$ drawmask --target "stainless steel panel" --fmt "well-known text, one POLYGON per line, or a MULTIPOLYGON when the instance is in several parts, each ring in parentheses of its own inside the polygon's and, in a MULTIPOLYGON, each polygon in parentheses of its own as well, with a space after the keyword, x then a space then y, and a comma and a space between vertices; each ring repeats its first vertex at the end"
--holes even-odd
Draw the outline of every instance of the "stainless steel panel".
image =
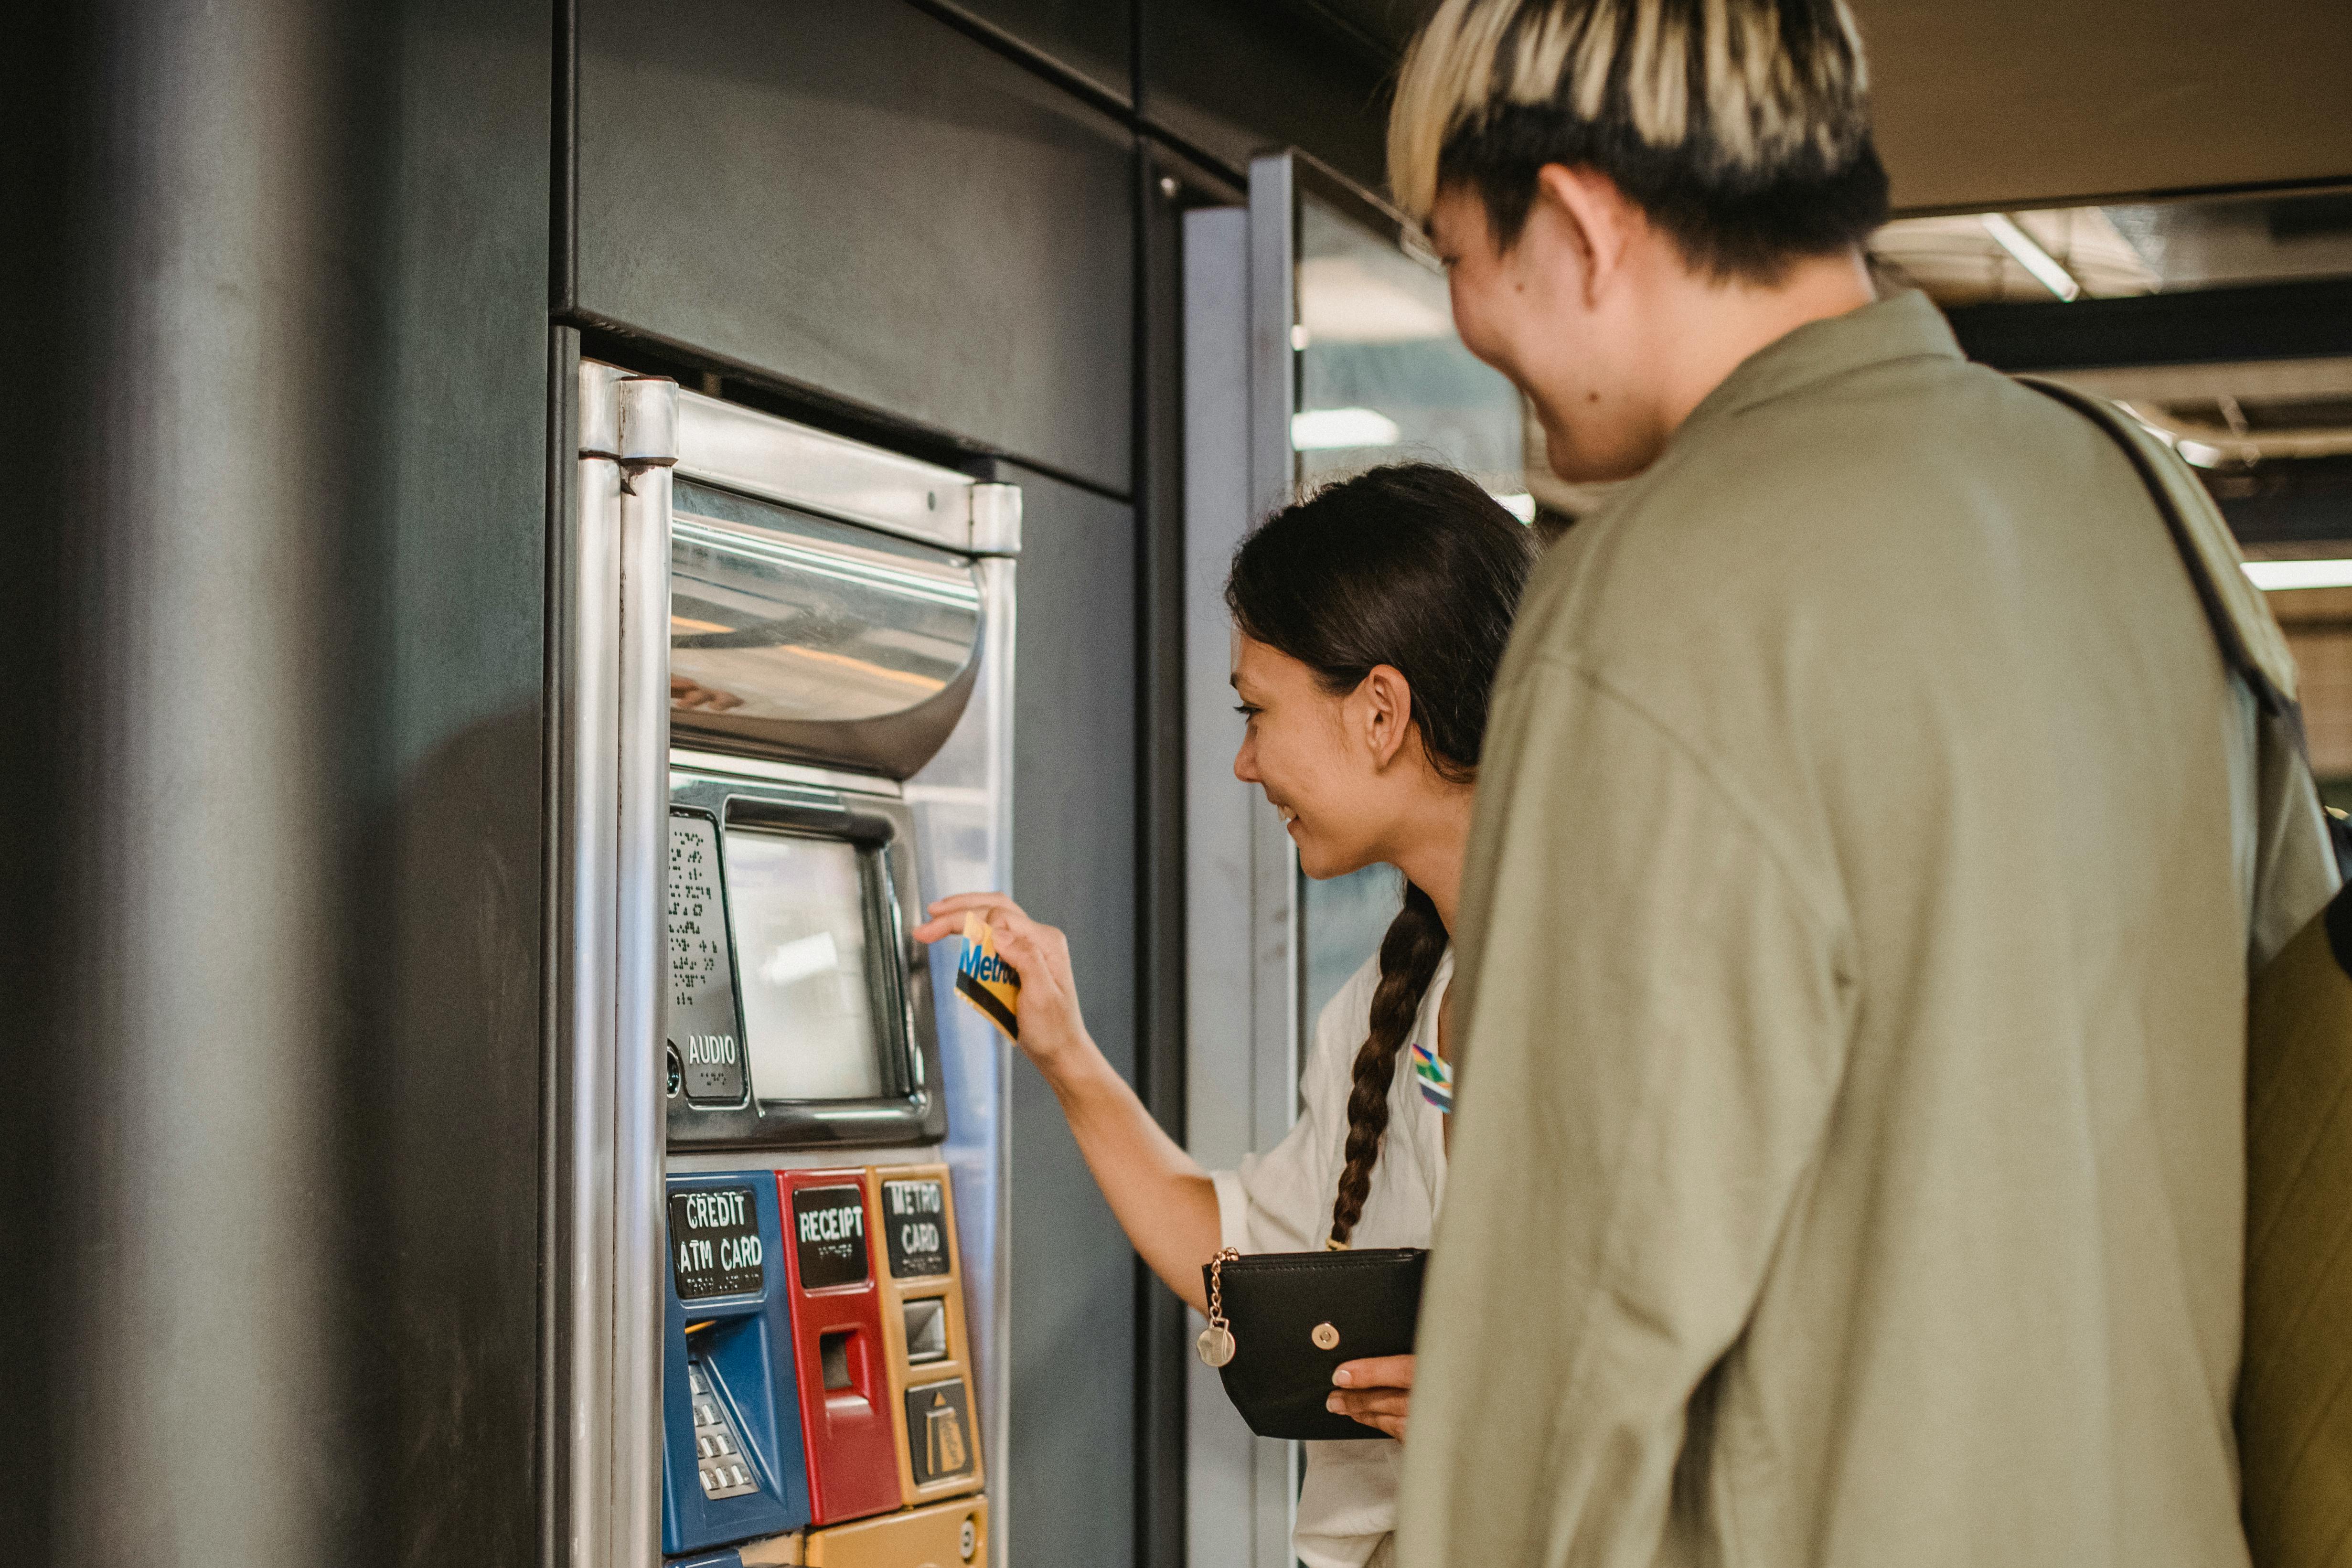
MULTIPOLYGON (((948 1101, 948 1134, 940 1156, 953 1175, 976 1387, 992 1509, 1000 1521, 1011 1516, 1009 1200, 1006 1184, 1005 1117, 1010 1097, 1011 1051, 975 1009, 954 1003, 939 1007, 936 1015, 942 1088, 948 1101)), ((905 799, 914 810, 926 900, 965 888, 1011 888, 1015 601, 1015 561, 992 559, 979 566, 985 604, 980 672, 974 698, 944 747, 905 787, 905 799)), ((940 943, 929 954, 934 996, 952 997, 955 944, 940 943)), ((990 1559, 1002 1568, 1009 1533, 1003 1524, 991 1532, 990 1559)))
POLYGON ((682 772, 774 782, 796 783, 895 799, 902 796, 902 786, 895 780, 799 764, 694 751, 673 746, 670 758, 674 788, 682 772))
POLYGON ((667 829, 667 653, 669 478, 664 454, 673 385, 584 362, 580 369, 579 502, 570 592, 573 622, 565 706, 571 717, 565 834, 572 884, 567 1231, 564 1235, 570 1375, 562 1402, 570 1568, 637 1568, 658 1558, 661 1099, 659 1078, 660 907, 667 829))
POLYGON ((570 1568, 609 1568, 611 1532, 613 1365, 613 1121, 618 773, 621 483, 616 370, 584 362, 579 371, 580 446, 576 532, 572 556, 572 660, 565 674, 570 725, 568 853, 572 884, 569 1101, 569 1230, 565 1236, 570 1364, 564 1412, 570 1568))
POLYGON ((975 555, 1017 556, 1022 549, 1023 500, 1020 487, 1007 483, 985 483, 973 486, 971 496, 971 550, 975 555))
POLYGON ((666 1251, 662 1183, 664 1093, 661 1074, 666 967, 662 921, 667 875, 671 463, 675 460, 675 384, 665 380, 633 378, 621 382, 620 617, 617 758, 615 1055, 614 1064, 614 1256, 613 1554, 616 1565, 651 1563, 660 1552, 662 1269, 666 1251))
POLYGON ((677 408, 679 475, 795 506, 866 527, 962 552, 972 548, 972 478, 964 475, 697 393, 680 392, 677 408))
POLYGON ((982 592, 970 559, 690 484, 682 490, 672 538, 671 698, 676 729, 727 747, 877 770, 900 778, 913 771, 945 740, 970 696, 981 632, 982 592))

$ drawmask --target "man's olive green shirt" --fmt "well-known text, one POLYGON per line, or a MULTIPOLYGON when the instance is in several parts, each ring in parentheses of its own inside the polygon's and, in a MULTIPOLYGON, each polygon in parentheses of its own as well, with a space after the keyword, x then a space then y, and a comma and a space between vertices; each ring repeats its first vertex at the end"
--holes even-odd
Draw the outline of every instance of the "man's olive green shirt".
POLYGON ((1404 1568, 1678 1564, 2131 1568, 2243 1563, 2231 1412, 2240 1340, 2245 971, 2252 834, 2252 707, 2224 667, 2173 542, 2121 449, 2084 416, 1962 357, 1932 305, 1911 294, 1805 327, 1754 355, 1696 410, 1648 474, 1549 552, 1529 587, 1496 695, 1462 905, 1458 1125, 1419 1341, 1399 1549, 1404 1568))

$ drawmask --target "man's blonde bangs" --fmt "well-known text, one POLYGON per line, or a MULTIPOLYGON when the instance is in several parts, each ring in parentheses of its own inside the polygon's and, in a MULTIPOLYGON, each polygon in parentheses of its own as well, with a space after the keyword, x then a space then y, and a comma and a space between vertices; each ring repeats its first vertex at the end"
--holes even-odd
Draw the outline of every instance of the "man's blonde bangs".
POLYGON ((1425 219, 1435 200, 1440 158, 1451 132, 1492 100, 1496 48, 1514 13, 1511 5, 1480 5, 1477 0, 1445 0, 1412 44, 1403 63, 1389 126, 1388 158, 1392 199, 1415 220, 1425 219))
POLYGON ((1811 23, 1784 27, 1785 4, 1772 0, 1445 0, 1408 51, 1388 130, 1389 173, 1393 198, 1409 215, 1424 219, 1436 198, 1446 146, 1457 131, 1484 125, 1500 110, 1545 107, 1598 131, 1615 126, 1643 148, 1685 153, 1699 178, 1764 183, 1799 162, 1816 170, 1849 161, 1867 141, 1866 69, 1858 31, 1845 0, 1820 0, 1811 23))

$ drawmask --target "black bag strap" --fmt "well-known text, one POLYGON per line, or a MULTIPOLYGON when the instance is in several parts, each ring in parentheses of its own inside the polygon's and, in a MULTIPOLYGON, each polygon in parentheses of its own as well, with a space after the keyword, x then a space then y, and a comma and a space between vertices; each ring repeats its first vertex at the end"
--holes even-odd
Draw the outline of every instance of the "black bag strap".
POLYGON ((2299 753, 2305 749, 2299 704, 2282 691, 2252 654, 2167 485, 2142 444, 2122 423, 2129 417, 2114 404, 2056 381, 2021 375, 2014 379, 2074 409, 2105 431, 2126 454, 2163 519, 2193 584, 2226 664, 2243 680, 2266 713, 2288 721, 2299 753))
MULTIPOLYGON (((2053 380, 2021 375, 2014 379, 2076 411, 2105 432, 2125 453, 2166 525, 2195 590, 2226 664, 2245 684, 2264 713, 2279 724, 2306 775, 2311 772, 2306 737, 2300 703, 2282 690, 2250 649, 2174 497, 2126 413, 2111 402, 2053 380)), ((2352 890, 2352 818, 2330 809, 2321 814, 2336 865, 2352 890)), ((2352 904, 2340 897, 2330 905, 2346 907, 2347 952, 2352 952, 2352 904)))

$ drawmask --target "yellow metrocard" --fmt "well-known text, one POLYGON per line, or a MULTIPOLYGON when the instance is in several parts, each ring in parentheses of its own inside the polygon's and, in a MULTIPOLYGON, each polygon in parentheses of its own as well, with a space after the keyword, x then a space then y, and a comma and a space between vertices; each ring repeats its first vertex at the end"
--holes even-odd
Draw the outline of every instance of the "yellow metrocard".
POLYGON ((968 913, 962 933, 965 946, 958 966, 955 990, 1012 1040, 1018 1040, 1018 1001, 1021 985, 1019 973, 996 955, 992 928, 975 913, 968 913))

